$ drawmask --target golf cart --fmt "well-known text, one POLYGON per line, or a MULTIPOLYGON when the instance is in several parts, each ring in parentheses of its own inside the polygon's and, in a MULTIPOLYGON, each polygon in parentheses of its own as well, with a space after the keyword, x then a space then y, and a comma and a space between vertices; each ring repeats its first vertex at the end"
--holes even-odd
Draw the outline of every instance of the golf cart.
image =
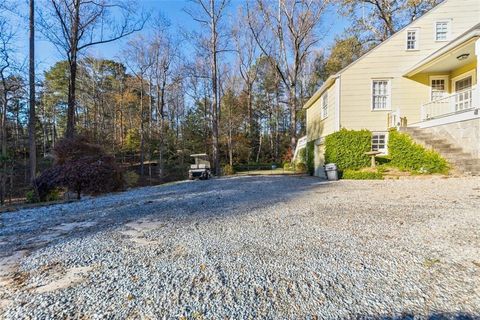
POLYGON ((195 159, 195 164, 190 165, 189 175, 189 179, 192 180, 199 178, 197 179, 205 180, 209 179, 211 175, 210 166, 210 161, 209 163, 207 154, 194 154, 190 156, 195 159))

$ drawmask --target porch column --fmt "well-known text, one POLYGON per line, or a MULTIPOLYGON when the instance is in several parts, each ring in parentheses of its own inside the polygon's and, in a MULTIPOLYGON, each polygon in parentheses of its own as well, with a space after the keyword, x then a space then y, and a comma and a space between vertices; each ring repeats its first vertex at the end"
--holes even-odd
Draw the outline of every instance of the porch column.
POLYGON ((477 62, 476 73, 476 88, 474 92, 473 93, 473 106, 476 108, 480 108, 480 38, 478 38, 475 43, 475 53, 477 62))

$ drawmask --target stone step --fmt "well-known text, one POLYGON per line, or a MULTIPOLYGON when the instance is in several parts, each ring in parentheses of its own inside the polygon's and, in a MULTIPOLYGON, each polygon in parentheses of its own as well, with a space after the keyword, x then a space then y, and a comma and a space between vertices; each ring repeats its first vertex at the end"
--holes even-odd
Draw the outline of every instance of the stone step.
POLYGON ((422 145, 426 148, 436 151, 450 163, 453 168, 465 174, 474 175, 480 175, 480 159, 473 157, 471 154, 464 152, 461 146, 453 143, 441 136, 439 136, 420 128, 402 128, 399 130, 410 135, 414 141, 422 145))
POLYGON ((462 153, 462 151, 463 149, 456 147, 439 147, 441 148, 436 148, 434 149, 440 153, 449 153, 458 154, 462 153))
POLYGON ((480 167, 480 160, 476 159, 463 158, 461 159, 451 159, 453 160, 446 159, 451 163, 457 165, 479 165, 480 167))

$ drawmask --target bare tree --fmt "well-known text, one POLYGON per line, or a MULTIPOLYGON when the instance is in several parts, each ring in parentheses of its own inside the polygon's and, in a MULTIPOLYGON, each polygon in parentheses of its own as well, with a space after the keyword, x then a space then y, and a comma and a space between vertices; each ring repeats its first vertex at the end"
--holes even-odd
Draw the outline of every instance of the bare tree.
POLYGON ((149 70, 154 64, 153 57, 151 53, 151 47, 143 36, 138 36, 137 38, 128 42, 128 46, 125 52, 126 64, 134 74, 140 84, 140 170, 142 178, 144 173, 145 143, 145 130, 144 126, 145 110, 144 102, 145 90, 145 80, 149 70))
POLYGON ((254 138, 253 129, 254 125, 253 108, 253 87, 258 75, 258 66, 257 61, 260 56, 260 51, 253 35, 248 28, 244 28, 247 23, 248 25, 248 17, 243 14, 241 11, 238 15, 240 18, 235 26, 233 30, 233 37, 235 42, 239 72, 244 82, 244 89, 247 96, 248 122, 247 134, 250 142, 250 150, 252 151, 254 144, 254 138))
POLYGON ((0 16, 0 141, 1 147, 0 162, 1 166, 0 171, 0 204, 4 204, 6 192, 7 170, 8 155, 7 144, 7 119, 8 107, 11 96, 11 93, 17 90, 19 85, 17 81, 12 81, 11 77, 14 70, 14 65, 12 57, 13 52, 12 45, 14 34, 6 19, 0 16))
POLYGON ((219 91, 220 87, 219 83, 218 66, 218 55, 223 51, 220 46, 220 24, 224 15, 229 2, 228 0, 192 0, 199 8, 202 14, 195 14, 191 11, 187 11, 195 21, 199 22, 209 30, 209 46, 210 70, 212 94, 212 106, 211 110, 212 118, 212 150, 215 175, 220 175, 219 133, 220 109, 220 95, 219 91))
POLYGON ((159 151, 159 177, 162 178, 164 169, 164 152, 165 118, 166 90, 168 82, 173 70, 173 66, 178 55, 178 43, 175 43, 168 33, 168 24, 164 19, 159 18, 154 26, 155 31, 151 45, 151 52, 153 55, 153 67, 151 70, 155 79, 155 86, 157 99, 156 108, 156 116, 159 144, 158 153, 159 151))
POLYGON ((143 15, 139 17, 136 13, 132 3, 120 0, 115 2, 103 0, 94 1, 88 0, 45 0, 47 1, 40 15, 40 23, 42 32, 68 60, 70 76, 68 90, 68 97, 67 120, 66 137, 72 137, 75 133, 75 113, 76 93, 77 63, 79 55, 86 49, 95 45, 113 42, 129 35, 142 29, 147 18, 143 15), (121 21, 116 20, 116 18, 121 17, 121 21))
POLYGON ((36 118, 35 105, 36 101, 35 96, 35 20, 34 9, 35 7, 34 0, 30 0, 29 25, 30 30, 29 39, 29 152, 30 174, 30 179, 33 183, 36 175, 36 139, 35 130, 36 118))
POLYGON ((352 21, 352 31, 358 32, 362 33, 365 42, 375 45, 387 39, 404 26, 422 15, 443 0, 412 0, 408 1, 400 0, 336 0, 340 7, 340 11, 345 15, 350 17, 352 21))
POLYGON ((297 113, 300 107, 300 101, 298 95, 301 83, 300 78, 301 72, 313 48, 320 40, 316 32, 326 7, 327 1, 317 0, 278 0, 278 6, 272 6, 270 1, 263 0, 257 0, 255 9, 247 6, 248 21, 250 29, 258 45, 264 54, 269 57, 269 61, 276 70, 288 93, 288 102, 290 110, 290 146, 293 150, 296 146, 297 128, 297 113))

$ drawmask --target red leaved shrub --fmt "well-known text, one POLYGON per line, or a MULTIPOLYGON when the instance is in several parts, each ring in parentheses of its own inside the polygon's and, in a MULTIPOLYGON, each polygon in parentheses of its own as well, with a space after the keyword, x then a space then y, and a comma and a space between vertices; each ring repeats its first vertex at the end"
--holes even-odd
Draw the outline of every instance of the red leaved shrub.
POLYGON ((69 191, 77 193, 79 199, 81 193, 94 194, 106 193, 123 189, 123 181, 122 172, 115 162, 114 158, 106 154, 100 146, 89 143, 85 137, 77 137, 72 139, 64 139, 59 142, 54 149, 54 155, 55 159, 53 167, 44 171, 35 181, 35 184, 41 201, 43 201, 52 190, 59 187, 67 188, 69 191))

